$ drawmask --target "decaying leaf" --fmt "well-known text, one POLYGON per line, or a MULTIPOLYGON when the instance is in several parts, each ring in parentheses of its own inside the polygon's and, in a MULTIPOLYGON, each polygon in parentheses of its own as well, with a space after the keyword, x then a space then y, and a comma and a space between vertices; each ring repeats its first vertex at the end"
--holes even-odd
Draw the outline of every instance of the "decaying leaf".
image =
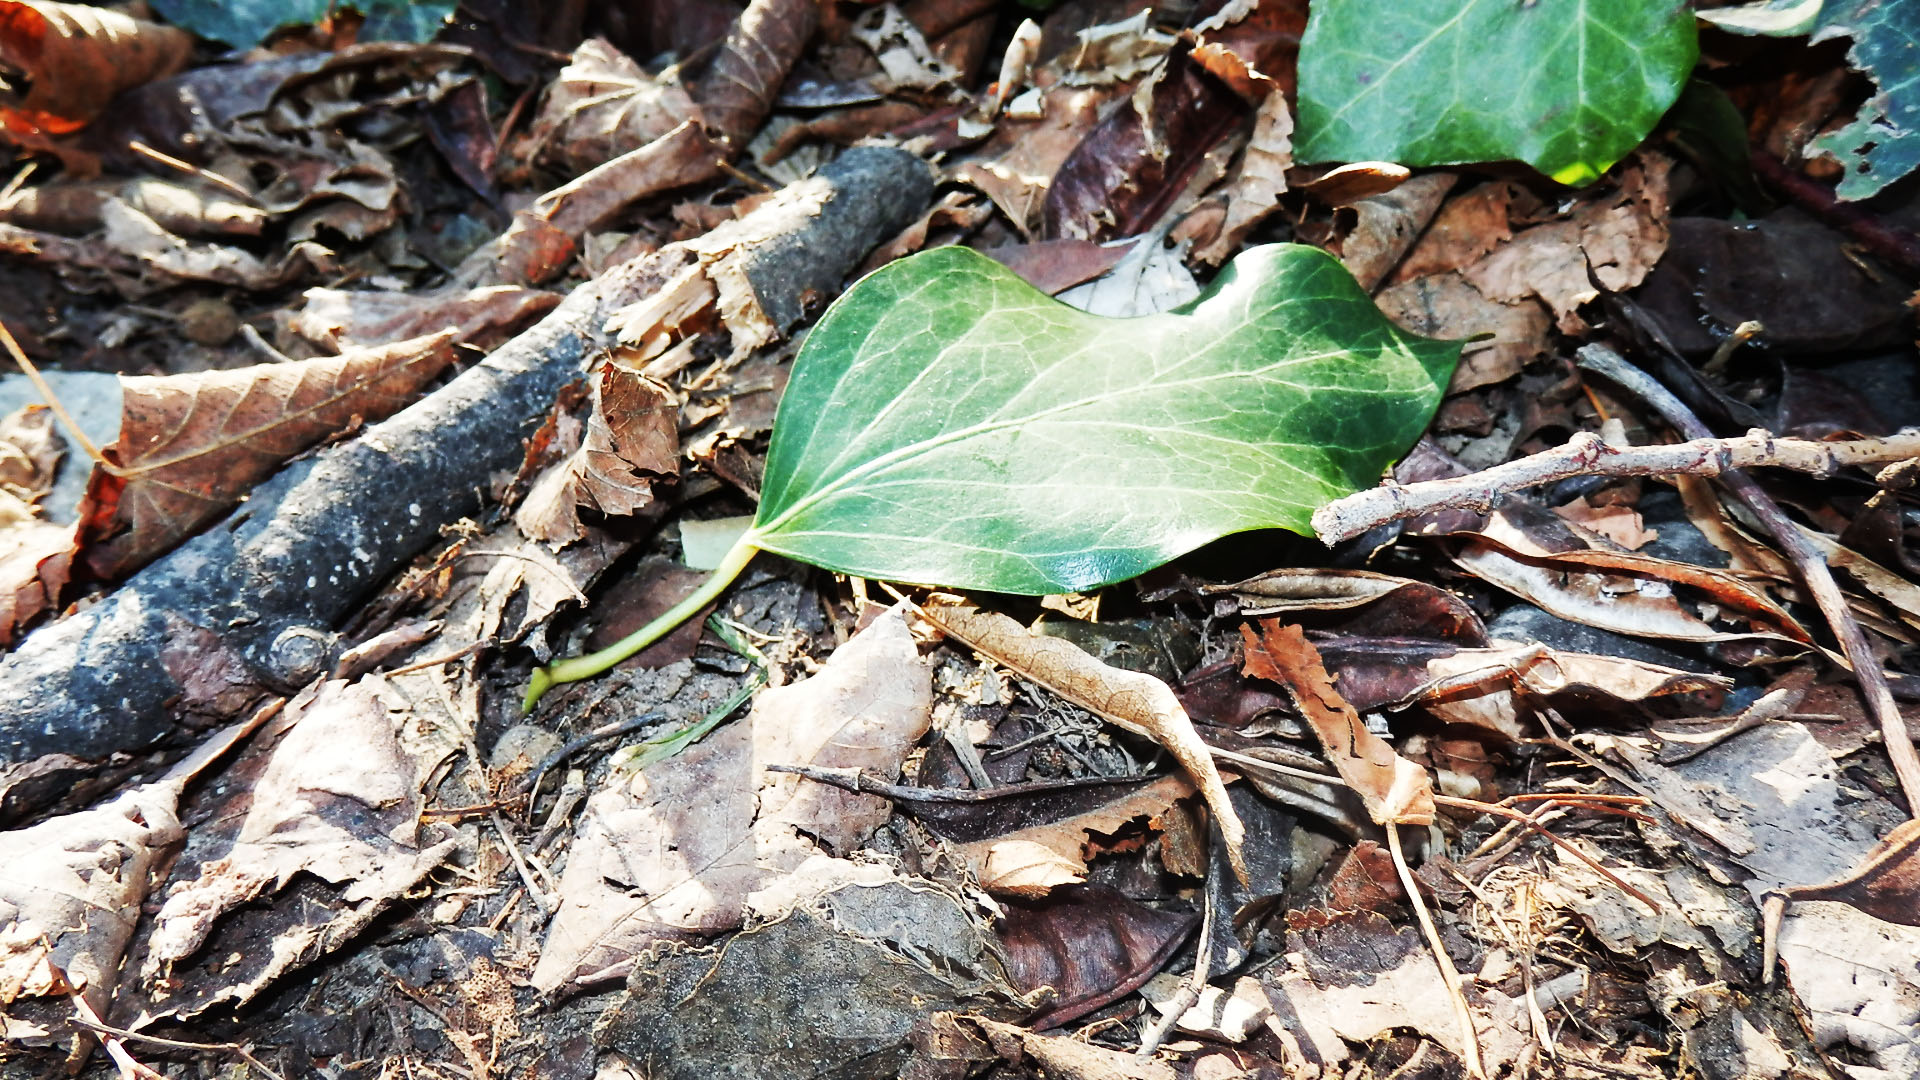
POLYGON ((456 343, 489 350, 560 302, 559 294, 520 286, 498 285, 462 290, 456 289, 422 292, 312 288, 304 293, 304 305, 293 317, 289 328, 308 340, 329 349, 341 351, 416 338, 452 326, 457 327, 456 343))
POLYGON ((61 994, 63 981, 78 987, 96 1012, 105 1014, 122 958, 156 874, 187 834, 177 816, 179 797, 189 781, 278 710, 262 709, 252 720, 220 732, 157 781, 136 787, 103 805, 0 835, 0 955, 0 1027, 8 1043, 38 1045, 62 1030, 70 1010, 61 994), (23 1013, 24 999, 53 995, 50 1012, 62 1022, 55 1026, 23 1013))
POLYGON ((1572 692, 1597 693, 1621 702, 1640 702, 1651 698, 1679 694, 1723 691, 1731 686, 1731 680, 1664 667, 1628 658, 1554 650, 1543 645, 1496 642, 1494 648, 1465 649, 1425 660, 1426 683, 1402 698, 1400 704, 1414 703, 1444 721, 1486 728, 1513 739, 1527 737, 1523 695, 1541 698, 1572 692))
POLYGON ((1087 861, 1096 835, 1110 835, 1136 819, 1146 818, 1150 827, 1180 799, 1194 794, 1194 784, 1183 776, 1167 776, 1122 794, 1103 805, 1067 818, 956 846, 959 853, 984 888, 997 894, 1033 899, 1046 896, 1057 887, 1084 882, 1088 868, 1087 861))
POLYGON ((1027 993, 1048 986, 1055 993, 1045 1015, 1031 1019, 1029 1026, 1039 1030, 1062 1026, 1131 992, 1165 964, 1171 953, 1187 940, 1197 920, 1193 916, 1149 907, 1110 888, 1090 885, 1055 888, 1043 901, 1006 900, 998 936, 1013 983, 1027 993))
POLYGON ((178 71, 192 57, 192 34, 101 7, 37 0, 7 0, 0 4, 0 60, 9 70, 9 81, 28 88, 22 97, 9 92, 0 104, 0 128, 13 138, 67 135, 95 119, 116 93, 178 71))
POLYGON ((138 567, 234 504, 253 486, 298 452, 361 421, 380 420, 410 403, 421 389, 455 358, 452 330, 430 336, 333 357, 225 371, 123 379, 124 411, 120 439, 102 450, 113 469, 96 468, 80 511, 84 558, 94 573, 112 578, 138 567))
POLYGON ((1618 292, 1640 284, 1665 251, 1668 239, 1668 176, 1672 162, 1658 154, 1644 151, 1621 174, 1617 191, 1584 200, 1567 221, 1548 222, 1526 230, 1461 272, 1487 297, 1510 304, 1536 295, 1554 310, 1560 329, 1568 333, 1584 333, 1588 325, 1575 313, 1581 305, 1596 298, 1602 288, 1618 292))
POLYGON ((1131 732, 1152 738, 1169 752, 1193 780, 1217 819, 1237 873, 1245 883, 1248 873, 1242 848, 1245 832, 1211 756, 1170 687, 1154 676, 1107 666, 1070 641, 1035 633, 1006 616, 983 610, 963 600, 943 595, 928 599, 920 611, 940 629, 1019 674, 1131 732))
POLYGON ((1294 121, 1284 94, 1270 93, 1257 110, 1253 133, 1224 190, 1226 204, 1218 235, 1194 251, 1197 258, 1209 264, 1217 264, 1237 250, 1247 235, 1277 206, 1279 196, 1287 191, 1286 170, 1292 165, 1291 142, 1294 121))
POLYGON ((691 97, 677 82, 648 75, 640 66, 603 38, 594 37, 576 47, 569 62, 552 81, 531 128, 531 136, 544 155, 579 174, 659 138, 697 112, 691 97))
POLYGON ((821 852, 848 852, 892 814, 886 799, 834 790, 788 774, 768 774, 763 765, 808 764, 894 775, 931 718, 931 682, 901 614, 897 611, 884 615, 837 650, 817 675, 761 694, 747 720, 723 727, 706 740, 592 796, 560 883, 560 903, 531 981, 544 992, 621 976, 649 944, 716 934, 740 926, 747 897, 821 852))
POLYGON ((652 484, 678 474, 678 401, 666 387, 625 368, 608 363, 594 380, 592 409, 580 448, 537 480, 514 517, 524 534, 560 546, 582 538, 586 532, 578 514, 583 507, 613 518, 628 515, 653 502, 652 484))
POLYGON ((1431 823, 1434 811, 1430 781, 1424 770, 1398 755, 1388 743, 1368 730, 1358 714, 1333 685, 1317 651, 1297 626, 1263 619, 1261 632, 1242 626, 1246 673, 1284 686, 1338 773, 1362 799, 1371 818, 1379 825, 1431 823))
POLYGON ((187 848, 174 865, 152 930, 128 960, 114 1014, 133 1027, 167 1016, 188 1017, 221 1001, 246 1002, 279 976, 344 944, 451 855, 458 841, 444 825, 422 825, 423 783, 434 764, 402 744, 406 704, 380 676, 314 684, 261 730, 248 754, 229 770, 223 810, 190 835, 187 848), (326 885, 295 885, 296 894, 267 909, 246 906, 287 889, 302 875, 326 885))
POLYGON ((1836 881, 1814 885, 1793 886, 1780 891, 1795 902, 1822 900, 1843 902, 1883 921, 1910 926, 1920 926, 1920 864, 1915 861, 1916 852, 1920 850, 1920 818, 1902 823, 1886 836, 1860 863, 1854 872, 1836 881))

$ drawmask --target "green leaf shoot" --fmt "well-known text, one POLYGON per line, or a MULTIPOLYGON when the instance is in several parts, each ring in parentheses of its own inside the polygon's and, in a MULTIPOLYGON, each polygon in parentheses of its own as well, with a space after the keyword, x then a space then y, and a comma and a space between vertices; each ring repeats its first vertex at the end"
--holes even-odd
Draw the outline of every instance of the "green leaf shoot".
POLYGON ((1370 0, 1315 0, 1300 47, 1297 158, 1299 162, 1386 160, 1413 167, 1520 159, 1561 183, 1577 186, 1593 181, 1641 142, 1679 95, 1699 55, 1693 13, 1685 0, 1412 0, 1385 6, 1370 0))
POLYGON ((613 647, 535 672, 528 706, 551 684, 594 675, 655 640, 717 597, 757 551, 768 551, 850 575, 1004 593, 1039 594, 1086 590, 1128 579, 1226 534, 1270 527, 1308 533, 1315 508, 1369 485, 1425 430, 1458 360, 1460 344, 1420 338, 1392 325, 1338 260, 1315 247, 1273 244, 1243 252, 1197 300, 1159 315, 1119 320, 1087 314, 1042 294, 1004 266, 964 247, 938 248, 895 262, 850 288, 809 333, 777 413, 756 519, 707 584, 676 608, 613 647))

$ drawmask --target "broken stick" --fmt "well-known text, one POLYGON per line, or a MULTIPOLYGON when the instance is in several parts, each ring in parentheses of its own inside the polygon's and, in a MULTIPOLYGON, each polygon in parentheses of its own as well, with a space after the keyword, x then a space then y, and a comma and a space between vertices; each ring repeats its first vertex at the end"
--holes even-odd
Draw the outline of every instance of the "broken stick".
MULTIPOLYGON (((604 327, 611 313, 644 297, 690 257, 681 245, 669 245, 580 287, 546 318, 443 387, 352 441, 293 464, 260 486, 234 514, 139 573, 96 604, 31 633, 0 668, 0 819, 10 819, 51 800, 94 764, 117 752, 142 751, 172 733, 181 714, 231 712, 266 688, 296 687, 328 670, 343 647, 334 630, 390 575, 439 538, 442 528, 481 510, 492 474, 513 468, 562 386, 580 377, 613 340, 604 327)), ((795 183, 739 223, 753 247, 728 264, 781 333, 790 328, 805 295, 832 296, 869 249, 914 221, 932 196, 931 172, 919 158, 895 148, 852 148, 810 180, 795 183)))

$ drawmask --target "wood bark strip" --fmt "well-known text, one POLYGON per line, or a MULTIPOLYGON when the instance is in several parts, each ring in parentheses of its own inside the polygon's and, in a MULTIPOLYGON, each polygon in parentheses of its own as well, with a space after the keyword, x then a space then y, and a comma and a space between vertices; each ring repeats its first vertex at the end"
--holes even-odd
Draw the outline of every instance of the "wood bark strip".
MULTIPOLYGON (((171 735, 185 715, 232 710, 264 688, 291 689, 326 671, 344 647, 334 631, 385 579, 439 537, 441 528, 480 510, 492 474, 512 468, 561 387, 581 376, 611 339, 604 327, 609 314, 659 286, 657 267, 678 264, 683 255, 671 247, 618 267, 575 292, 546 318, 434 393, 348 443, 295 463, 258 487, 235 514, 136 575, 100 602, 30 635, 0 668, 0 819, 11 819, 58 796, 77 775, 115 752, 140 751, 171 735)), ((767 204, 786 224, 777 239, 744 259, 744 273, 768 308, 794 304, 779 288, 849 274, 869 249, 913 221, 932 197, 927 165, 902 150, 870 147, 851 149, 805 184, 816 213, 796 216, 777 198, 767 204)))

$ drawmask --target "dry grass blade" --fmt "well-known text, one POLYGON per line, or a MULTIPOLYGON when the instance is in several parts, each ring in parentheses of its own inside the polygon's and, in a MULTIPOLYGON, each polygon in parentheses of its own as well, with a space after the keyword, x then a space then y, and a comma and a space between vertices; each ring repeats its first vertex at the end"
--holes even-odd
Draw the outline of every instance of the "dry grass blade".
POLYGON ((942 630, 1021 675, 1129 731, 1150 737, 1170 752, 1194 780, 1217 819, 1237 876, 1244 884, 1250 880, 1242 849, 1246 830, 1232 806, 1208 747, 1201 739, 1168 684, 1150 675, 1111 667, 1066 640, 1035 634, 1007 616, 984 611, 957 597, 935 595, 919 606, 923 615, 942 630))
POLYGON ((1465 1054, 1464 1065, 1469 1076, 1479 1078, 1486 1075, 1481 1059, 1477 1031, 1461 986, 1460 976, 1447 953, 1418 886, 1405 859, 1397 824, 1387 823, 1386 828, 1390 855, 1403 889, 1416 915, 1442 977, 1449 991, 1465 1054))

